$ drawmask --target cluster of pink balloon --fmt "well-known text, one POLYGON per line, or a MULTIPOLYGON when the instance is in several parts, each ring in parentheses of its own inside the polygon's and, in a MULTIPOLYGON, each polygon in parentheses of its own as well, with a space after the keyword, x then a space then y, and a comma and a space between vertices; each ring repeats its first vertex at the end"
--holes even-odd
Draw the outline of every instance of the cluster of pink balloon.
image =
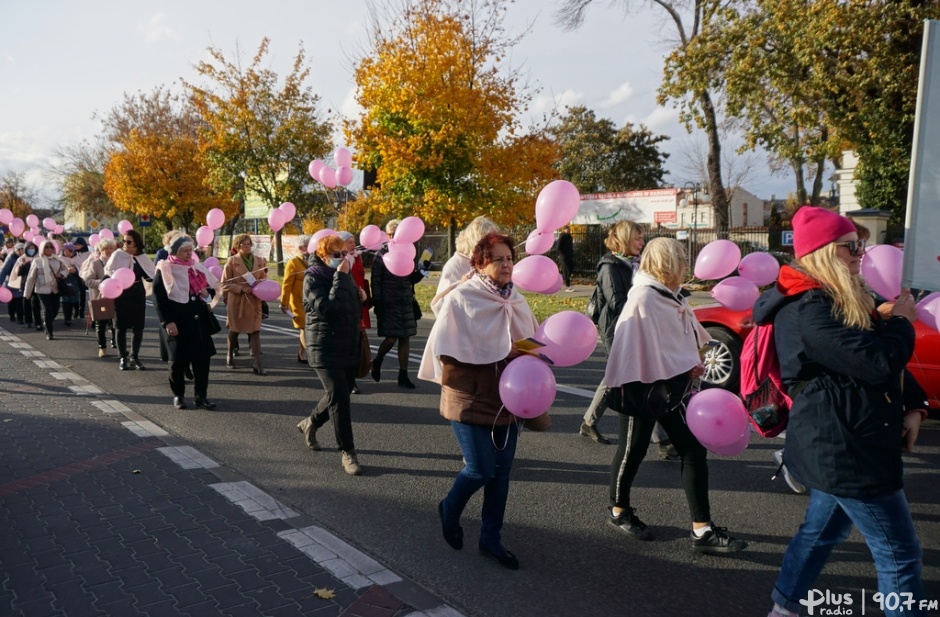
POLYGON ((197 228, 194 239, 197 246, 204 247, 209 246, 213 243, 215 235, 215 230, 219 229, 224 223, 226 218, 224 212, 218 208, 214 208, 207 212, 206 219, 207 224, 197 228))
POLYGON ((546 294, 554 294, 563 286, 563 280, 554 261, 543 255, 554 245, 554 232, 570 222, 577 214, 580 204, 580 194, 573 184, 564 180, 556 180, 545 186, 539 193, 536 204, 536 229, 530 233, 525 242, 525 252, 529 255, 517 263, 513 272, 513 283, 528 291, 546 294))
MULTIPOLYGON (((550 409, 556 394, 556 382, 550 366, 535 356, 523 355, 510 362, 500 377, 499 388, 501 400, 508 411, 523 419, 535 417, 550 409)), ((566 367, 573 366, 586 360, 595 350, 598 340, 597 330, 593 322, 583 313, 572 311, 564 311, 550 316, 540 324, 533 337, 546 345, 538 350, 551 360, 555 366, 566 367)))
POLYGON ((750 427, 746 409, 740 398, 732 392, 718 388, 713 388, 698 392, 691 397, 687 406, 686 419, 688 427, 702 445, 712 452, 724 456, 734 456, 741 453, 747 448, 750 438, 750 427))
POLYGON ((932 292, 921 299, 917 306, 917 319, 932 329, 936 330, 940 330, 940 292, 932 292))
POLYGON ((721 239, 708 243, 700 252, 695 262, 694 275, 701 280, 713 280, 725 278, 711 290, 712 297, 729 310, 746 310, 751 308, 760 295, 759 286, 768 285, 774 282, 778 276, 780 265, 770 253, 758 252, 748 254, 742 260, 740 248, 733 241, 721 239), (728 276, 736 270, 739 276, 728 276))
POLYGON ((387 235, 375 225, 369 225, 363 228, 360 233, 360 243, 366 250, 378 250, 383 244, 388 243, 388 252, 383 256, 382 261, 388 271, 397 276, 407 276, 414 271, 417 252, 415 244, 425 233, 425 225, 419 217, 411 216, 401 220, 396 229, 393 237, 389 239, 387 235))
POLYGON ((293 220, 296 215, 296 208, 294 204, 290 202, 284 202, 276 208, 271 210, 268 216, 268 222, 273 232, 277 232, 283 228, 285 224, 293 220))
POLYGON ((99 287, 99 291, 102 296, 106 298, 113 299, 118 297, 122 294, 124 290, 133 285, 135 281, 135 276, 133 270, 127 267, 123 267, 116 270, 111 276, 100 283, 99 287))
POLYGON ((105 228, 96 233, 93 233, 89 236, 88 241, 89 246, 93 247, 97 245, 100 240, 106 238, 110 239, 114 239, 114 233, 109 229, 105 228))
POLYGON ((308 173, 314 180, 319 182, 328 188, 334 188, 338 185, 343 186, 347 186, 352 180, 353 176, 352 167, 352 156, 348 149, 341 147, 335 150, 333 157, 336 167, 334 168, 328 166, 320 159, 313 160, 308 166, 308 173))
POLYGON ((25 221, 15 216, 12 211, 3 207, 0 211, 0 225, 7 225, 10 234, 14 237, 21 237, 28 242, 34 241, 38 242, 42 240, 42 229, 44 229, 48 232, 47 236, 51 241, 55 235, 61 235, 64 230, 63 226, 56 223, 54 219, 48 217, 42 220, 42 228, 40 230, 40 222, 38 218, 34 213, 27 216, 25 221))

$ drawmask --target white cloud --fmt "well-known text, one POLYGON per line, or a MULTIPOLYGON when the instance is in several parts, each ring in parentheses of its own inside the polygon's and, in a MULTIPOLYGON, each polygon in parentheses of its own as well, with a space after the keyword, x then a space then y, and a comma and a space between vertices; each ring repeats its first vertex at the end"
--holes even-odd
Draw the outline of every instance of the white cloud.
POLYGON ((575 91, 570 89, 566 89, 560 94, 543 94, 535 97, 529 107, 529 114, 536 117, 539 117, 554 110, 564 113, 565 106, 572 106, 582 102, 584 98, 584 93, 575 91))
POLYGON ((146 23, 138 25, 138 30, 145 38, 148 42, 152 43, 167 40, 176 41, 181 39, 180 32, 169 25, 168 26, 169 18, 165 13, 154 13, 146 23))
POLYGON ((648 127, 652 131, 657 132, 663 132, 668 129, 669 132, 674 131, 679 122, 678 117, 678 110, 674 108, 656 107, 641 123, 648 127))
POLYGON ((607 108, 615 106, 626 101, 632 97, 634 93, 634 89, 629 82, 624 82, 611 92, 608 95, 600 104, 600 108, 607 108))

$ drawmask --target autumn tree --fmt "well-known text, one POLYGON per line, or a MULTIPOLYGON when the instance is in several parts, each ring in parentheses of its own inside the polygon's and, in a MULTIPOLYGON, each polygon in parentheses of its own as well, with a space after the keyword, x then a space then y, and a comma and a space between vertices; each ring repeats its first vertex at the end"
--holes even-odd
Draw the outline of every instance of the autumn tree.
POLYGON ((555 167, 561 176, 575 184, 582 193, 613 192, 661 187, 665 173, 664 165, 668 155, 659 149, 658 144, 669 138, 663 135, 655 135, 644 125, 637 127, 628 122, 618 130, 610 119, 596 118, 595 113, 583 106, 568 107, 566 112, 550 130, 559 151, 559 160, 555 167))
POLYGON ((185 100, 160 87, 149 94, 125 95, 124 101, 103 118, 104 134, 113 147, 104 171, 104 188, 109 198, 120 211, 140 215, 147 215, 166 222, 170 227, 184 227, 192 231, 201 224, 210 208, 220 208, 230 216, 238 211, 230 195, 208 185, 209 168, 207 159, 202 155, 198 131, 201 122, 195 109, 185 100))
POLYGON ((60 192, 59 204, 63 207, 86 213, 95 218, 117 215, 118 210, 108 196, 104 186, 104 171, 110 155, 104 143, 94 144, 83 141, 77 144, 62 147, 55 149, 55 158, 59 161, 52 170, 59 184, 60 192))
POLYGON ((0 208, 9 209, 15 217, 23 220, 37 208, 38 192, 26 179, 25 173, 16 171, 7 171, 0 179, 0 208))
MULTIPOLYGON (((721 94, 716 92, 709 83, 675 83, 664 80, 660 87, 658 100, 661 105, 671 100, 678 102, 681 119, 689 130, 695 125, 704 130, 708 141, 706 167, 709 189, 717 223, 721 226, 728 225, 729 197, 725 189, 722 173, 722 148, 719 113, 715 100, 721 94)), ((677 42, 670 55, 670 61, 682 56, 690 45, 712 27, 715 16, 726 0, 694 0, 687 2, 680 0, 650 0, 650 4, 665 11, 675 28, 677 42)), ((583 21, 587 10, 594 0, 560 0, 556 16, 558 22, 568 29, 577 28, 583 21)), ((643 3, 639 0, 615 0, 625 13, 637 10, 643 3)))
MULTIPOLYGON (((205 85, 184 83, 204 123, 202 127, 203 151, 208 158, 213 186, 235 192, 250 190, 273 209, 287 201, 293 202, 303 216, 314 204, 306 188, 311 184, 307 169, 310 161, 323 157, 332 150, 330 124, 320 119, 318 108, 319 99, 305 83, 310 73, 302 45, 295 57, 291 70, 280 87, 277 72, 261 66, 269 50, 269 40, 264 38, 250 64, 243 66, 237 52, 235 60, 229 61, 217 47, 208 48, 211 59, 197 64, 197 73, 207 81, 205 85)), ((282 233, 276 232, 276 258, 280 272, 283 268, 282 233)))
POLYGON ((447 226, 453 239, 455 230, 481 214, 507 226, 533 221, 536 192, 556 175, 551 166, 556 162, 555 144, 544 129, 534 127, 524 130, 519 119, 534 94, 518 70, 507 67, 508 55, 516 41, 506 34, 502 24, 508 0, 405 0, 397 10, 387 5, 388 15, 383 21, 374 13, 371 46, 360 58, 355 70, 356 99, 363 109, 359 117, 344 124, 349 143, 355 146, 358 167, 376 170, 379 187, 369 193, 369 206, 379 213, 420 216, 426 223, 447 226))

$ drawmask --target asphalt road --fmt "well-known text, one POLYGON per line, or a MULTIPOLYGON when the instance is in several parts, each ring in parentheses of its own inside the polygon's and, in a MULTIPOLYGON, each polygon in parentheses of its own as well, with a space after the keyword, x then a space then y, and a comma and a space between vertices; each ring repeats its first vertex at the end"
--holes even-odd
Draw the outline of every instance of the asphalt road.
MULTIPOLYGON (((248 357, 241 356, 234 371, 224 367, 224 336, 215 337, 221 353, 213 359, 209 396, 220 405, 215 411, 173 409, 165 370, 158 359, 156 325, 151 309, 141 357, 148 371, 119 372, 115 355, 99 360, 92 334, 58 325, 56 341, 46 341, 41 333, 11 330, 213 459, 236 470, 282 502, 306 514, 395 571, 410 578, 470 617, 664 615, 711 617, 765 615, 771 606, 769 596, 785 547, 802 519, 807 497, 791 493, 782 480, 770 481, 776 467, 771 456, 783 441, 754 439, 747 451, 733 459, 714 457, 710 464, 712 511, 716 522, 751 543, 747 551, 731 557, 700 556, 690 550, 688 511, 680 485, 678 464, 659 460, 654 447, 641 469, 633 493, 639 516, 652 527, 656 541, 641 543, 622 537, 604 524, 609 466, 615 447, 596 444, 576 434, 584 409, 603 372, 602 349, 581 366, 554 369, 560 390, 552 410, 553 429, 546 433, 523 432, 518 447, 504 533, 504 543, 519 556, 523 569, 509 573, 478 555, 473 540, 478 532, 480 496, 471 501, 463 523, 468 541, 462 553, 451 550, 441 539, 436 507, 461 465, 461 456, 450 428, 438 415, 439 387, 422 381, 411 391, 397 387, 394 357, 387 357, 382 381, 360 380, 363 395, 353 397, 354 432, 364 475, 352 478, 343 473, 337 451, 309 452, 295 426, 323 393, 312 370, 296 361, 296 337, 285 316, 275 315, 264 323, 262 339, 267 377, 252 374, 248 357)), ((940 427, 935 423, 923 428, 918 452, 905 457, 908 495, 923 547, 927 598, 940 600, 940 493, 936 488, 940 458, 940 427)), ((868 596, 867 614, 873 614, 871 596, 877 578, 862 538, 855 534, 834 553, 816 589, 868 596)), ((432 321, 424 318, 412 343, 412 379, 432 321)), ((613 436, 617 419, 611 411, 601 422, 601 431, 613 436)), ((331 424, 319 432, 323 445, 332 444, 331 424)))

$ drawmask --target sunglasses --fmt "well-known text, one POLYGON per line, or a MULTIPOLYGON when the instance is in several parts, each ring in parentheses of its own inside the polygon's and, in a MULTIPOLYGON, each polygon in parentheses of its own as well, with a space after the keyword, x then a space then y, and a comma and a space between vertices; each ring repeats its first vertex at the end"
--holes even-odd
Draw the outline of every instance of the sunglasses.
POLYGON ((348 255, 348 250, 344 250, 340 252, 335 252, 331 254, 333 258, 340 258, 344 257, 348 255))
POLYGON ((124 239, 123 242, 125 244, 134 244, 134 240, 132 239, 124 239))
POLYGON ((866 240, 853 240, 849 241, 834 243, 838 246, 846 247, 849 251, 852 256, 857 256, 863 254, 865 250, 866 244, 866 240))

